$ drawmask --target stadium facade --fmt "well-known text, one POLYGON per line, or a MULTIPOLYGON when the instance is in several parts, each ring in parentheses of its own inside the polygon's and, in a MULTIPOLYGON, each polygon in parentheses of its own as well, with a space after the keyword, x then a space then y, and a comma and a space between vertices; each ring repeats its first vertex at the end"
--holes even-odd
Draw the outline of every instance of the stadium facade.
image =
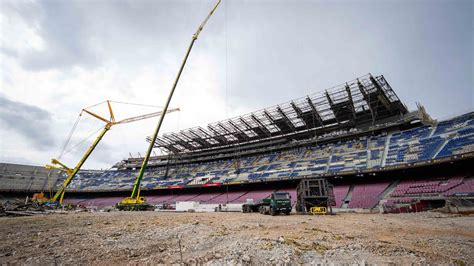
MULTIPOLYGON (((474 111, 443 121, 433 120, 420 104, 417 110, 409 111, 383 76, 373 76, 369 74, 327 90, 320 94, 315 94, 238 117, 174 133, 164 134, 156 140, 155 147, 166 151, 169 155, 152 157, 142 182, 142 193, 147 196, 149 202, 157 204, 173 204, 179 201, 195 201, 214 204, 241 203, 249 199, 259 200, 266 197, 273 191, 287 191, 294 195, 297 184, 303 178, 326 177, 333 186, 334 206, 339 209, 383 209, 387 211, 410 211, 414 208, 429 209, 460 201, 471 202, 474 197, 474 182, 472 166, 474 155, 474 111)), ((65 201, 87 205, 104 205, 116 203, 132 189, 134 179, 141 164, 141 158, 131 158, 116 163, 110 171, 85 170, 80 172, 68 188, 65 201)), ((59 172, 38 167, 8 164, 0 164, 0 189, 4 195, 19 195, 42 191, 54 190, 64 180, 65 175, 59 172)))

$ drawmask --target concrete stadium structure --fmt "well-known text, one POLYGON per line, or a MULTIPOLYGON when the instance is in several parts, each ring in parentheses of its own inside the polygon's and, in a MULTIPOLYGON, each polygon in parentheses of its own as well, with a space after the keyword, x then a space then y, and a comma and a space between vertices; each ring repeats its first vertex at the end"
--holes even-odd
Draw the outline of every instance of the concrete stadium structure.
MULTIPOLYGON (((205 129, 200 127, 163 135, 156 141, 155 146, 168 152, 167 156, 152 157, 142 182, 142 191, 150 203, 172 205, 180 201, 193 201, 211 204, 243 203, 248 199, 258 200, 266 197, 273 191, 287 191, 294 195, 296 186, 301 178, 326 177, 333 185, 334 207, 338 209, 383 209, 387 212, 419 210, 442 206, 459 198, 470 203, 474 195, 474 174, 469 166, 474 160, 474 111, 440 122, 431 119, 421 106, 417 110, 409 112, 397 96, 383 76, 367 75, 328 90, 323 94, 309 96, 235 118, 210 124, 205 129)), ((109 171, 82 170, 68 187, 65 200, 70 202, 98 206, 113 205, 130 191, 141 163, 142 158, 130 158, 117 164, 109 171)), ((7 164, 0 164, 0 189, 4 195, 22 195, 42 191, 54 191, 67 176, 55 170, 47 170, 41 167, 7 164)))

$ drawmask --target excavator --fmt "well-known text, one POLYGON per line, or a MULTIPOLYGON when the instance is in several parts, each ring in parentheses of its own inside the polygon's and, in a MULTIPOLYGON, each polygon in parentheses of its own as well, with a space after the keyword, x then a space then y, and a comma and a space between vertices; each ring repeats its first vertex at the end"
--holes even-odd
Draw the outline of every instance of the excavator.
POLYGON ((207 22, 217 8, 221 1, 222 0, 218 0, 207 16, 204 20, 199 26, 196 32, 193 34, 192 39, 186 53, 183 61, 178 72, 168 97, 159 121, 153 135, 150 140, 150 143, 140 169, 132 190, 131 196, 124 199, 118 203, 117 202, 116 208, 120 210, 143 210, 147 209, 151 206, 146 203, 146 198, 140 195, 140 184, 144 174, 146 168, 157 137, 165 116, 167 112, 168 107, 173 95, 183 70, 193 46, 199 35, 207 22))
MULTIPOLYGON (((130 123, 162 115, 164 112, 171 113, 179 110, 179 108, 168 108, 164 111, 154 112, 127 118, 116 122, 110 99, 102 103, 106 102, 110 115, 110 119, 107 119, 91 111, 86 108, 82 109, 78 119, 73 127, 73 132, 77 124, 83 113, 88 114, 97 119, 106 123, 100 133, 74 168, 69 168, 63 163, 56 159, 51 160, 52 165, 46 165, 46 169, 56 169, 66 173, 67 177, 63 183, 58 187, 54 196, 49 199, 44 196, 44 192, 33 194, 32 201, 40 203, 50 206, 57 206, 62 204, 66 189, 77 174, 78 172, 107 132, 111 129, 111 127, 116 125, 130 123)), ((70 140, 68 139, 66 143, 70 140)), ((101 104, 100 103, 94 106, 101 104)))

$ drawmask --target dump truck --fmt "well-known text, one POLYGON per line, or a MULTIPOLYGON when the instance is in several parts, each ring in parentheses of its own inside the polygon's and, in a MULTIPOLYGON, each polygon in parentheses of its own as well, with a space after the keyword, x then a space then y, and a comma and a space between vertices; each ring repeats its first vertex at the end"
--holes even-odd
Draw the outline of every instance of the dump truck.
POLYGON ((249 202, 242 205, 242 210, 244 213, 257 212, 264 214, 269 214, 273 216, 282 213, 289 215, 292 209, 291 202, 291 197, 288 192, 273 192, 270 197, 261 200, 254 203, 253 202, 249 202))

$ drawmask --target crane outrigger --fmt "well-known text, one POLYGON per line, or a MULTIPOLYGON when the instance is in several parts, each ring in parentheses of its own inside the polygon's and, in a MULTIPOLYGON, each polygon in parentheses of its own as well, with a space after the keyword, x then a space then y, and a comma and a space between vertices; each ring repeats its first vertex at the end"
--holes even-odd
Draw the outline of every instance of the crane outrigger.
POLYGON ((103 138, 106 133, 110 130, 112 126, 116 125, 129 123, 155 117, 163 114, 164 112, 169 113, 179 111, 179 108, 168 108, 164 111, 155 112, 128 118, 118 121, 115 120, 113 109, 112 111, 111 101, 107 100, 106 102, 110 115, 110 119, 107 119, 85 108, 82 111, 79 116, 84 112, 99 120, 105 122, 106 124, 92 144, 74 168, 70 168, 55 158, 51 160, 52 165, 46 165, 46 168, 51 169, 57 169, 63 171, 68 175, 64 182, 58 187, 56 192, 51 199, 44 198, 44 193, 34 194, 32 198, 50 205, 57 205, 62 203, 66 189, 91 154, 103 138))
POLYGON ((222 0, 218 0, 218 1, 201 24, 199 26, 196 32, 193 34, 192 39, 186 53, 183 61, 178 72, 170 92, 159 121, 152 137, 150 140, 150 144, 147 151, 142 163, 140 170, 137 177, 130 197, 128 197, 117 203, 117 208, 123 210, 140 210, 148 208, 145 197, 140 196, 140 184, 144 174, 146 168, 157 137, 169 105, 183 70, 193 46, 203 28, 222 0))

